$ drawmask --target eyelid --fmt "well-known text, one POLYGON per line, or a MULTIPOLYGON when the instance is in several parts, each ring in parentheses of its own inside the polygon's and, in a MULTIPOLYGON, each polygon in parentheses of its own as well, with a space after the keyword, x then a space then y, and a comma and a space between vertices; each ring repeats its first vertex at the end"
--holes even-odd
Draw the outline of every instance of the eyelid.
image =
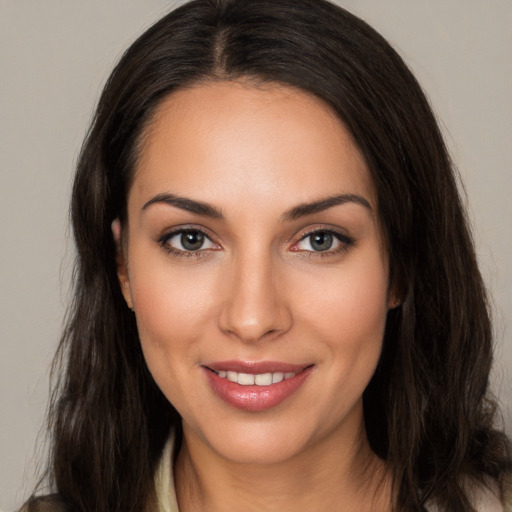
POLYGON ((350 246, 354 245, 355 240, 340 228, 335 228, 331 226, 315 226, 302 233, 297 241, 291 246, 291 250, 295 252, 301 252, 316 256, 323 256, 334 255, 346 251, 350 246), (328 249, 324 251, 317 251, 297 248, 297 245, 304 240, 316 233, 327 233, 332 235, 339 242, 340 246, 334 249, 328 249))
MULTIPOLYGON (((174 256, 181 257, 197 257, 206 256, 212 252, 222 248, 212 235, 208 229, 195 225, 182 225, 167 229, 156 236, 156 241, 165 251, 174 256), (212 246, 195 250, 180 249, 172 246, 168 243, 171 238, 187 232, 197 232, 203 234, 212 246)), ((333 256, 347 251, 351 246, 355 244, 355 239, 348 235, 342 228, 329 226, 317 226, 304 230, 289 249, 293 252, 308 254, 308 257, 318 257, 333 256), (304 240, 315 233, 327 233, 332 235, 338 243, 339 247, 327 249, 324 251, 318 251, 298 248, 297 246, 304 240)))
POLYGON ((177 226, 167 230, 165 230, 160 234, 157 235, 156 240, 159 245, 170 254, 178 256, 191 257, 198 257, 203 256, 210 251, 220 249, 220 244, 216 243, 208 230, 199 226, 191 225, 185 225, 181 226, 177 226), (211 243, 213 247, 209 247, 193 250, 179 249, 170 245, 168 241, 175 237, 188 232, 195 232, 200 233, 211 243))

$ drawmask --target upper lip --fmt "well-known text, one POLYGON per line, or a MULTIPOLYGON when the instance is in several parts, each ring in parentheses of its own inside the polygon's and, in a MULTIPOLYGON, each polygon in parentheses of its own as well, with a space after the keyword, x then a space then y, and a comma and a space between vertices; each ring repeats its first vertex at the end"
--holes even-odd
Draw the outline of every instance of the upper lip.
POLYGON ((294 364, 285 362, 273 361, 249 361, 232 360, 228 361, 219 361, 203 364, 202 366, 218 372, 222 370, 227 371, 233 371, 238 373, 255 374, 259 374, 279 372, 287 373, 289 372, 298 373, 312 364, 294 364))

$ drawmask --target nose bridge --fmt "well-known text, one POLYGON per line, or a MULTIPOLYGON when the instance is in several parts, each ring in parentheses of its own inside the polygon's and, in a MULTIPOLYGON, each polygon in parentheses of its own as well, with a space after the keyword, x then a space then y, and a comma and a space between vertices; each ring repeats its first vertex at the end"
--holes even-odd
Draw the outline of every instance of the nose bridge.
POLYGON ((220 315, 220 326, 222 330, 236 336, 244 342, 253 342, 271 334, 275 335, 288 329, 291 323, 291 315, 278 282, 279 277, 278 266, 269 251, 259 247, 249 251, 240 252, 231 260, 228 288, 223 308, 220 315))

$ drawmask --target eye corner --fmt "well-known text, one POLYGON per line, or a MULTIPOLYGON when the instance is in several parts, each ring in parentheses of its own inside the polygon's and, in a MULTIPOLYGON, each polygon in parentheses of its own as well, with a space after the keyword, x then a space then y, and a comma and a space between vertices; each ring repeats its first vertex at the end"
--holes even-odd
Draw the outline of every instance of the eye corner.
POLYGON ((206 256, 212 251, 218 251, 222 249, 221 245, 214 241, 211 235, 203 229, 193 226, 180 226, 166 231, 156 237, 156 243, 171 256, 182 257, 201 257, 206 256), (191 237, 187 241, 187 236, 191 237))

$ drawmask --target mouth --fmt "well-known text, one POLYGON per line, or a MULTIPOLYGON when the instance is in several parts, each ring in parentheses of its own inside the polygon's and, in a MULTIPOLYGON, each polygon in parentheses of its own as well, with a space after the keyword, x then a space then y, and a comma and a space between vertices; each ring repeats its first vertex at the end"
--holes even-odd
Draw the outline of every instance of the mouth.
POLYGON ((277 406, 298 391, 312 371, 314 364, 304 364, 300 365, 277 362, 262 362, 252 363, 236 361, 226 361, 202 365, 212 389, 223 401, 235 408, 250 411, 261 411, 277 406))
POLYGON ((281 381, 295 377, 296 373, 292 372, 285 372, 287 373, 279 372, 254 374, 238 372, 226 370, 221 370, 217 372, 213 370, 211 370, 221 378, 227 379, 228 381, 236 383, 243 386, 248 386, 252 385, 261 386, 269 386, 281 382, 281 381))

